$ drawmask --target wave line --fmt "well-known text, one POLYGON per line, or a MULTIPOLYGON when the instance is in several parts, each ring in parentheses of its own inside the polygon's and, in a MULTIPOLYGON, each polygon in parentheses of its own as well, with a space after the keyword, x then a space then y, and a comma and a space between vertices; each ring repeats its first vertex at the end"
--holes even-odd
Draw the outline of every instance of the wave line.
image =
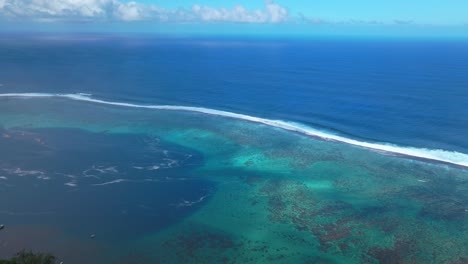
POLYGON ((54 97, 65 98, 78 101, 84 101, 93 103, 117 106, 161 110, 184 111, 193 112, 225 117, 252 122, 282 129, 321 139, 343 143, 381 152, 409 157, 422 160, 439 162, 468 168, 468 154, 458 152, 439 149, 432 149, 409 147, 405 147, 392 144, 366 142, 324 132, 301 124, 279 120, 268 119, 236 113, 208 108, 184 106, 162 105, 143 105, 130 103, 107 101, 94 98, 89 94, 80 93, 74 94, 33 93, 6 93, 0 95, 0 97, 12 97, 35 98, 54 97))

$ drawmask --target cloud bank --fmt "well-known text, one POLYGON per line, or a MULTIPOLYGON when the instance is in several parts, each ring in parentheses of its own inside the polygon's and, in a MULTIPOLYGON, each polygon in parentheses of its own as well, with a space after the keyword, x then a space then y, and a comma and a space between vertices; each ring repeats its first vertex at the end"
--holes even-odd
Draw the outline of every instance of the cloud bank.
POLYGON ((127 2, 115 0, 0 0, 0 18, 10 20, 28 20, 48 22, 56 21, 69 22, 116 21, 145 21, 168 22, 221 22, 244 23, 278 23, 287 21, 289 17, 287 9, 271 0, 265 0, 263 9, 254 10, 250 10, 241 5, 237 5, 231 8, 220 8, 208 6, 194 5, 189 9, 182 8, 176 9, 167 9, 154 5, 135 2, 127 2))

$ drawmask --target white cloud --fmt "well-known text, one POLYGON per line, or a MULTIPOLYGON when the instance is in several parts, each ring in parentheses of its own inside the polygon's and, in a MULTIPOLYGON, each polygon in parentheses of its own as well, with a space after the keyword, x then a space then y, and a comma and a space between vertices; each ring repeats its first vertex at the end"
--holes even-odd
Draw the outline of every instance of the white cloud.
POLYGON ((170 22, 224 22, 247 23, 280 23, 288 20, 289 18, 287 9, 276 3, 271 0, 265 0, 264 8, 261 10, 250 10, 241 5, 237 5, 229 9, 224 7, 218 8, 207 6, 194 5, 189 9, 166 9, 158 6, 133 2, 125 2, 117 0, 0 0, 0 18, 6 18, 11 20, 18 19, 27 19, 39 21, 103 21, 107 20, 118 21, 147 21, 170 22))
POLYGON ((279 5, 270 0, 266 0, 264 10, 257 10, 251 11, 240 5, 235 5, 232 9, 220 8, 216 8, 205 6, 193 5, 192 10, 196 17, 197 17, 203 21, 218 22, 229 22, 252 23, 276 23, 283 22, 288 20, 288 14, 287 9, 279 5))
POLYGON ((287 9, 274 2, 271 0, 266 0, 265 3, 265 7, 267 12, 267 16, 270 21, 275 23, 277 22, 281 22, 287 20, 288 14, 287 9))
POLYGON ((113 14, 114 17, 124 21, 134 21, 143 20, 146 7, 146 6, 139 4, 135 2, 131 2, 127 3, 115 3, 115 6, 113 14))
POLYGON ((91 18, 104 18, 107 13, 106 7, 113 2, 110 0, 28 0, 3 0, 3 5, 0 4, 0 16, 4 16, 10 18, 52 19, 69 19, 74 20, 78 18, 88 19, 91 18))

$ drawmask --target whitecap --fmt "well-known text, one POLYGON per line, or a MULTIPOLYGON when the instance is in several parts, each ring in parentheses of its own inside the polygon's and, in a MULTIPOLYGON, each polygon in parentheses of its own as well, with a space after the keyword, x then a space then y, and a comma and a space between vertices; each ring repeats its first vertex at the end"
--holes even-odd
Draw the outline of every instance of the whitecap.
POLYGON ((64 176, 68 178, 75 179, 77 178, 77 176, 69 174, 57 173, 64 176))
POLYGON ((111 181, 102 183, 94 184, 91 185, 94 186, 103 186, 107 185, 120 183, 125 182, 127 182, 131 180, 123 179, 118 179, 111 181))
POLYGON ((147 170, 151 171, 156 170, 158 170, 160 167, 156 165, 152 166, 147 167, 147 170))
POLYGON ((434 161, 466 167, 468 167, 468 154, 458 152, 439 149, 432 149, 407 147, 386 143, 374 143, 348 138, 319 130, 297 123, 278 120, 274 120, 230 112, 219 110, 200 107, 162 105, 142 105, 130 103, 107 101, 93 98, 85 94, 63 94, 41 93, 6 93, 0 95, 0 97, 21 97, 28 98, 37 97, 35 98, 57 97, 66 98, 79 101, 124 107, 141 108, 160 110, 184 111, 201 113, 210 115, 219 116, 248 121, 302 134, 323 139, 347 144, 392 154, 396 154, 419 159, 434 161))
POLYGON ((166 158, 162 160, 165 162, 161 164, 160 163, 160 168, 167 169, 174 168, 179 166, 179 161, 177 160, 166 158))
POLYGON ((205 195, 197 199, 192 201, 186 200, 182 200, 178 205, 177 203, 177 207, 190 207, 196 204, 198 204, 204 201, 209 195, 205 195))
POLYGON ((93 170, 103 174, 114 174, 119 172, 116 168, 115 166, 108 167, 98 166, 92 166, 94 167, 90 170, 93 170))
POLYGON ((36 170, 24 170, 20 168, 15 168, 17 169, 3 169, 5 172, 19 176, 37 176, 38 178, 41 177, 46 177, 44 172, 36 170))
POLYGON ((63 185, 65 185, 71 187, 77 187, 77 183, 73 181, 69 182, 68 182, 63 185))
POLYGON ((160 164, 156 165, 138 166, 132 166, 133 169, 140 170, 153 171, 161 169, 167 169, 176 167, 178 165, 178 161, 169 159, 163 159, 164 162, 160 164))
POLYGON ((109 174, 115 174, 119 173, 119 172, 116 167, 117 166, 112 166, 108 167, 104 166, 99 166, 93 165, 91 168, 87 169, 82 172, 83 175, 88 178, 92 177, 93 178, 100 179, 100 177, 98 176, 109 174))

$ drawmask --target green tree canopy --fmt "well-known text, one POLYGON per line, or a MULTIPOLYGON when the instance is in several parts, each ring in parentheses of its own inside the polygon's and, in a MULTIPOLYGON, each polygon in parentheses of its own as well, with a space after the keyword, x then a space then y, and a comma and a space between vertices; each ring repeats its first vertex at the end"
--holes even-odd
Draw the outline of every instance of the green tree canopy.
POLYGON ((0 260, 0 264, 53 264, 56 262, 56 258, 52 255, 51 254, 35 253, 28 251, 23 250, 17 254, 9 260, 0 260))

